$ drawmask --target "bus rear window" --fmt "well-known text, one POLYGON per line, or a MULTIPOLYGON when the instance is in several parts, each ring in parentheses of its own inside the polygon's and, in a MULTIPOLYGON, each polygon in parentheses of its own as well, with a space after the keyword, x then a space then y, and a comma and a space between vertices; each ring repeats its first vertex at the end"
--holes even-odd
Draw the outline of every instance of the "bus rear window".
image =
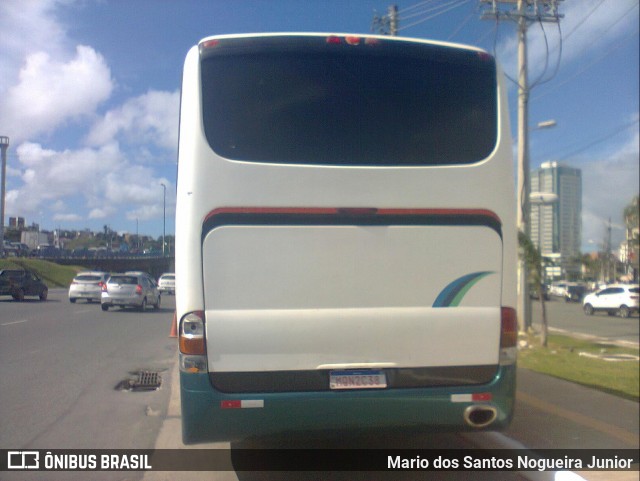
POLYGON ((497 134, 496 67, 491 57, 472 51, 405 42, 383 41, 374 45, 335 45, 318 40, 285 38, 243 45, 243 39, 230 39, 202 54, 202 105, 205 134, 212 149, 222 157, 235 160, 270 163, 357 166, 420 166, 470 164, 486 159, 495 147, 497 134))

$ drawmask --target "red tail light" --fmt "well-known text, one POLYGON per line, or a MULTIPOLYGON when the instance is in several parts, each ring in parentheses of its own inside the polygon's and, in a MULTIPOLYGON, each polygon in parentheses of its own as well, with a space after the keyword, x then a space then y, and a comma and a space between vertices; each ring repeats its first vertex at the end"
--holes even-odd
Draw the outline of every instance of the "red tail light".
POLYGON ((218 39, 211 39, 213 40, 209 40, 202 43, 202 47, 205 48, 213 48, 218 46, 220 42, 218 39))
POLYGON ((141 285, 137 285, 136 288, 136 294, 138 295, 142 295, 143 291, 143 289, 141 285))
POLYGON ((356 36, 346 36, 345 39, 346 43, 350 45, 359 45, 361 40, 360 37, 356 36))
POLYGON ((101 280, 98 284, 99 287, 104 290, 106 288, 106 284, 102 281, 101 280))
POLYGON ((500 345, 502 348, 513 347, 517 346, 517 338, 518 330, 516 310, 509 307, 501 307, 501 336, 500 345))
POLYGON ((101 288, 101 289, 103 292, 107 292, 107 285, 106 283, 102 283, 101 288))

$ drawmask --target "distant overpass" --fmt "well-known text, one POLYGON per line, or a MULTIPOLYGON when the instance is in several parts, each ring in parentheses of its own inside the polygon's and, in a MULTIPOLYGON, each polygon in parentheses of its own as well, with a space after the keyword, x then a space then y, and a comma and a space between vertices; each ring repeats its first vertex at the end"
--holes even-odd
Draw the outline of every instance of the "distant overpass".
POLYGON ((53 258, 42 257, 41 259, 57 263, 63 265, 72 265, 85 267, 88 270, 94 270, 108 272, 142 271, 147 272, 156 278, 165 272, 175 272, 175 258, 172 256, 134 256, 126 257, 83 258, 75 257, 51 257, 53 258))

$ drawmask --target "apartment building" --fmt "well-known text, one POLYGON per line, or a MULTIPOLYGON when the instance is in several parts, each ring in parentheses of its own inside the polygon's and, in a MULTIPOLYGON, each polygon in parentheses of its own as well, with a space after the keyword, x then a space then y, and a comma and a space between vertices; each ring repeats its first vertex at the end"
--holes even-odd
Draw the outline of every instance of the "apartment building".
POLYGON ((549 202, 532 203, 530 221, 532 242, 540 249, 543 256, 549 261, 553 261, 558 268, 551 270, 554 277, 565 277, 566 275, 579 272, 580 265, 577 261, 580 254, 582 233, 582 181, 581 170, 554 162, 544 162, 539 169, 531 173, 531 194, 540 193, 556 194, 549 202))

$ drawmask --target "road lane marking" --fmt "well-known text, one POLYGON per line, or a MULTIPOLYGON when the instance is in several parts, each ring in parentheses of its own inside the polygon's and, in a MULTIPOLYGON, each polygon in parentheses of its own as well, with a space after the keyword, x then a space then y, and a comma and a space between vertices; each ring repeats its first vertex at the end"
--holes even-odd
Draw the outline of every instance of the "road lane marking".
POLYGON ((516 396, 516 400, 548 413, 559 416, 603 433, 620 440, 634 447, 638 446, 638 435, 606 423, 555 405, 517 390, 516 396))
POLYGON ((16 321, 5 323, 0 324, 0 326, 8 326, 10 325, 22 323, 29 322, 29 320, 18 320, 20 321, 16 321))

